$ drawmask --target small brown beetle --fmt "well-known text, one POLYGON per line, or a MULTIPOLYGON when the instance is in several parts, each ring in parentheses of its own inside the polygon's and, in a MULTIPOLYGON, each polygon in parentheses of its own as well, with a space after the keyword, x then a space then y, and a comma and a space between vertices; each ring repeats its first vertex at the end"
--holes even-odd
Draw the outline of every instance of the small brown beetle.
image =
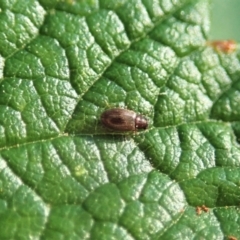
POLYGON ((136 131, 139 129, 147 129, 148 125, 147 119, 144 116, 136 114, 135 112, 130 110, 118 108, 114 108, 112 109, 106 110, 101 116, 101 121, 105 127, 115 130, 120 131, 136 131))

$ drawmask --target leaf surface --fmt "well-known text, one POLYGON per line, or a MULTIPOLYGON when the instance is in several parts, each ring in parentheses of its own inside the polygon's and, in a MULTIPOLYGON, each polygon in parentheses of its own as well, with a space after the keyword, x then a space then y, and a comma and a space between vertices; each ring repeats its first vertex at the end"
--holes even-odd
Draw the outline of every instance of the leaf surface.
POLYGON ((128 239, 226 239, 231 236, 240 237, 239 219, 240 177, 240 121, 240 55, 238 50, 230 54, 217 51, 207 44, 209 25, 209 0, 190 1, 186 0, 167 1, 147 0, 96 1, 4 0, 0 2, 0 204, 0 239, 128 239), (100 117, 103 111, 115 107, 127 108, 148 117, 149 129, 135 133, 127 133, 110 131, 100 123, 100 117))

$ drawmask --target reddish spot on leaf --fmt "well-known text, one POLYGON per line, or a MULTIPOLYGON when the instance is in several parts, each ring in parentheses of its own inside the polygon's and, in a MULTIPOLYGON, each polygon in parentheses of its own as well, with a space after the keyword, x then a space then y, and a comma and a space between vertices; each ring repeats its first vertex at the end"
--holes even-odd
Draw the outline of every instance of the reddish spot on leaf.
POLYGON ((201 211, 208 212, 209 212, 209 208, 204 205, 200 206, 198 206, 196 207, 196 211, 197 215, 199 215, 203 212, 201 211))
POLYGON ((231 240, 237 240, 237 238, 233 236, 228 236, 228 239, 231 240))
POLYGON ((196 210, 197 215, 200 215, 202 212, 202 208, 198 206, 197 205, 196 210))
POLYGON ((205 212, 209 212, 209 208, 204 205, 202 205, 201 209, 205 212))
POLYGON ((237 47, 237 43, 233 40, 218 40, 214 41, 211 41, 207 42, 207 46, 208 45, 214 48, 215 50, 215 51, 219 52, 228 53, 234 53, 232 52, 236 51, 237 47))

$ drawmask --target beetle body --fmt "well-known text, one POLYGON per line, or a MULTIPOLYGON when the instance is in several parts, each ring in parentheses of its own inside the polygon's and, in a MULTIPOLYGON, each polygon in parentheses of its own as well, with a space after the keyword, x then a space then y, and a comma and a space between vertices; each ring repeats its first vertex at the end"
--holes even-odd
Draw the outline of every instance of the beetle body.
POLYGON ((101 120, 103 125, 108 128, 119 131, 136 131, 139 129, 145 129, 148 127, 148 123, 146 118, 144 116, 140 115, 139 115, 133 111, 125 109, 117 108, 113 108, 115 109, 110 109, 105 111, 101 116, 101 120))

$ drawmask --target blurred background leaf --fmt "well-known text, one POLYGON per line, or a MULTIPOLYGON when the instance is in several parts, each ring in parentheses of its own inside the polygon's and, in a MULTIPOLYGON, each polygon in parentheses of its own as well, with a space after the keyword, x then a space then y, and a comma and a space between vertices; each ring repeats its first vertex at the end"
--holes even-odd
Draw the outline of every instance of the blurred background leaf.
POLYGON ((211 15, 211 24, 210 39, 233 39, 237 41, 238 43, 240 40, 240 33, 239 29, 240 17, 240 1, 238 0, 213 0, 211 15))

